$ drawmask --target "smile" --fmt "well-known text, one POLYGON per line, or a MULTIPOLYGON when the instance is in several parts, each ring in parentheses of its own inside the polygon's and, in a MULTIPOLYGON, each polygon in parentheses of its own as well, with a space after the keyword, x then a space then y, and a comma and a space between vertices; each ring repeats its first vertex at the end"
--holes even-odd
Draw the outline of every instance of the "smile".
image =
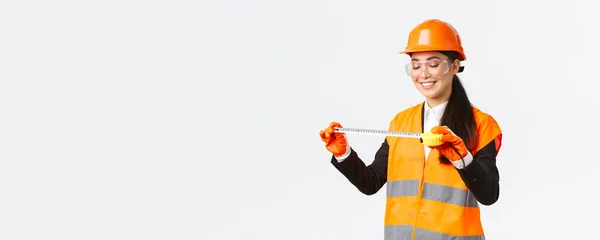
POLYGON ((437 81, 434 81, 430 82, 423 82, 419 83, 421 84, 423 88, 427 89, 432 87, 437 81))

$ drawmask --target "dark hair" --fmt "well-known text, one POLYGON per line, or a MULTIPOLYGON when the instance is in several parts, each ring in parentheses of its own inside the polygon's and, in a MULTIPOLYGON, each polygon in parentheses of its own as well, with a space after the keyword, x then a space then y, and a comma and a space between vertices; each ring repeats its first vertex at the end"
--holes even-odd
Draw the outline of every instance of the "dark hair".
MULTIPOLYGON (((465 89, 462 84, 458 76, 454 75, 452 80, 451 91, 451 95, 444 112, 441 118, 440 125, 448 127, 458 136, 462 139, 469 152, 473 149, 477 140, 476 124, 472 106, 465 89)), ((451 63, 455 61, 458 57, 458 53, 453 51, 441 51, 441 53, 448 57, 451 63)), ((441 163, 444 164, 452 164, 445 156, 441 155, 441 163)))

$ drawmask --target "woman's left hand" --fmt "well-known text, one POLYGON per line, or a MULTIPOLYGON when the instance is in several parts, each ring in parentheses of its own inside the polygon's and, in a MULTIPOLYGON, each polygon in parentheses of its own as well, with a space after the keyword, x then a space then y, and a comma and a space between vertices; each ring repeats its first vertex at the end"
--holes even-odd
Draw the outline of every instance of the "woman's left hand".
POLYGON ((442 134, 441 140, 444 144, 438 146, 432 147, 436 149, 450 160, 453 161, 461 160, 468 155, 468 151, 462 139, 453 133, 448 127, 444 126, 436 126, 431 129, 431 132, 435 134, 442 134), (459 156, 456 152, 449 144, 454 146, 460 154, 459 156))

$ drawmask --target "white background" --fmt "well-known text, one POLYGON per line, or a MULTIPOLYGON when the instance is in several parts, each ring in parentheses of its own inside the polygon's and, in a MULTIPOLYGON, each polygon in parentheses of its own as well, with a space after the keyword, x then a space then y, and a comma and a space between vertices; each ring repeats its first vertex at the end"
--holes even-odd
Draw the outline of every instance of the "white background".
MULTIPOLYGON (((81 239, 383 239, 384 190, 372 196, 361 195, 329 162, 330 156, 317 134, 333 120, 347 127, 386 129, 396 112, 424 100, 402 70, 409 57, 397 53, 404 48, 410 30, 425 19, 439 18, 454 25, 461 34, 468 59, 465 72, 460 75, 473 103, 498 121, 504 132, 504 142, 498 161, 501 177, 501 197, 495 205, 482 208, 482 219, 488 239, 580 239, 597 236, 596 222, 599 209, 597 198, 599 168, 597 115, 600 108, 600 98, 595 96, 598 83, 598 15, 591 1, 440 1, 205 1, 10 1, 0 1, 0 240, 81 239)), ((370 163, 383 137, 352 135, 349 141, 366 163, 370 163)))

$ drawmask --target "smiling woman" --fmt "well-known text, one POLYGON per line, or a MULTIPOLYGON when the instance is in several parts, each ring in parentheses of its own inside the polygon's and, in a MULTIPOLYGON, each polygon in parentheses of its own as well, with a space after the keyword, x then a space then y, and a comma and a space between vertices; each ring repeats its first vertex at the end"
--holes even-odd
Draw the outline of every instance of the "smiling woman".
POLYGON ((345 134, 333 130, 343 126, 335 121, 319 133, 326 147, 333 155, 331 162, 358 190, 367 195, 375 194, 387 183, 387 194, 384 227, 385 239, 434 240, 438 239, 485 240, 483 228, 480 218, 479 204, 492 205, 499 199, 499 174, 496 165, 496 157, 501 146, 502 132, 495 120, 489 115, 473 107, 457 74, 465 69, 459 64, 466 59, 458 33, 450 24, 436 19, 423 22, 411 31, 405 51, 401 52, 410 56, 412 60, 404 67, 419 92, 424 96, 425 101, 399 112, 390 123, 389 130, 404 132, 430 132, 443 135, 442 145, 433 147, 423 146, 418 139, 389 136, 385 138, 372 163, 367 167, 348 143, 345 134))

